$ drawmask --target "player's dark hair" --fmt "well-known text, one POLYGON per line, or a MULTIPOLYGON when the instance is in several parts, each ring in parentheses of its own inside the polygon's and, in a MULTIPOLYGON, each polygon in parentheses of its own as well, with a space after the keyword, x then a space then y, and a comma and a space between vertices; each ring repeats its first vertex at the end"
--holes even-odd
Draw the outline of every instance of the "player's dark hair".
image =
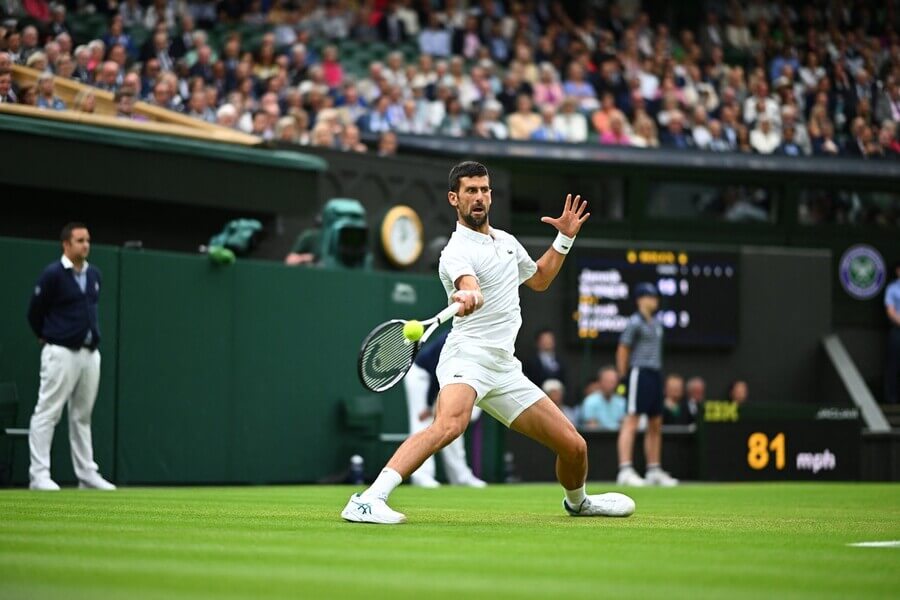
POLYGON ((893 265, 892 274, 893 274, 895 278, 900 279, 900 274, 898 274, 898 270, 900 270, 900 260, 896 260, 898 261, 894 261, 893 265))
POLYGON ((480 163, 473 161, 464 161, 454 166, 450 171, 448 179, 449 191, 458 192, 460 184, 460 179, 464 177, 474 177, 489 176, 487 168, 480 163))
POLYGON ((80 222, 68 222, 63 228, 60 235, 60 240, 63 242, 69 241, 71 239, 72 233, 75 229, 87 229, 86 225, 80 222))

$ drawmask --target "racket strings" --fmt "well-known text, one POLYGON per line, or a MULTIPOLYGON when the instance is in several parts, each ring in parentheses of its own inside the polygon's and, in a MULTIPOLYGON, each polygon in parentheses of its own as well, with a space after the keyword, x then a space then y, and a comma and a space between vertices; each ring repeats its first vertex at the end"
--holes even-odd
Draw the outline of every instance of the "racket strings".
POLYGON ((386 389, 405 373, 414 357, 416 344, 409 343, 403 335, 403 323, 387 323, 380 329, 371 334, 362 353, 361 375, 366 386, 375 391, 386 389))

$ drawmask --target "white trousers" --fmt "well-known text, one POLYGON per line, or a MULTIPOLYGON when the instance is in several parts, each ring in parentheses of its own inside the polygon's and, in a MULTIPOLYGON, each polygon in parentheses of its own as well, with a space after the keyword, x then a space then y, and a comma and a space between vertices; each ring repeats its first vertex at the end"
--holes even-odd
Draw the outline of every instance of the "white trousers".
POLYGON ((101 356, 98 350, 92 352, 85 348, 76 351, 65 347, 45 343, 41 353, 40 384, 38 401, 30 421, 29 444, 31 461, 29 474, 32 482, 50 478, 50 453, 54 431, 64 407, 68 402, 69 434, 74 471, 79 480, 89 480, 99 469, 93 458, 91 427, 91 416, 99 385, 101 356))
MULTIPOLYGON (((427 428, 432 423, 433 418, 419 419, 419 415, 427 408, 427 397, 430 386, 430 375, 426 370, 414 364, 403 380, 407 399, 411 435, 427 428)), ((440 452, 448 479, 451 484, 462 484, 474 476, 467 463, 464 437, 460 436, 440 452)), ((436 465, 432 455, 423 464, 412 476, 421 475, 435 478, 436 470, 436 465)), ((473 422, 480 416, 481 409, 474 407, 472 417, 473 422)))

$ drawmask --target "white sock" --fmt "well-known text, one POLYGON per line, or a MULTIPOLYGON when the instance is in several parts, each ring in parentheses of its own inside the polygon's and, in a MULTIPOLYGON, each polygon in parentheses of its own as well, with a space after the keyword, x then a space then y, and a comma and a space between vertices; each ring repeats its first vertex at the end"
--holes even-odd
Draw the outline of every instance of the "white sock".
POLYGON ((574 509, 578 509, 586 498, 585 485, 582 486, 574 490, 565 490, 566 499, 569 506, 574 509))
POLYGON ((647 465, 647 472, 653 472, 651 471, 661 470, 661 467, 659 463, 651 463, 647 465))
POLYGON ((364 491, 362 495, 374 495, 386 501, 391 492, 402 482, 402 478, 400 474, 394 470, 386 467, 382 471, 370 487, 364 491))

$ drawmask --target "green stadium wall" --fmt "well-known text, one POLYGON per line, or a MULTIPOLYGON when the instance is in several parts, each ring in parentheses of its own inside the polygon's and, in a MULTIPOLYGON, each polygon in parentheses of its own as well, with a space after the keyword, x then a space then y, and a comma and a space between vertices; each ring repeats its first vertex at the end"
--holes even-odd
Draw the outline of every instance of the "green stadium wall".
MULTIPOLYGON (((338 479, 352 453, 363 453, 370 475, 378 469, 395 446, 377 441, 377 433, 405 433, 408 429, 403 387, 376 396, 363 390, 356 376, 358 343, 376 323, 398 315, 425 317, 447 301, 435 277, 370 272, 288 268, 272 262, 242 261, 227 267, 216 266, 202 256, 132 250, 95 246, 89 260, 103 271, 104 286, 100 306, 103 360, 101 386, 93 418, 95 455, 102 472, 121 484, 249 483, 311 482, 338 479), (374 419, 345 410, 347 404, 374 410, 374 419)), ((60 255, 58 244, 0 237, 0 251, 8 263, 0 305, 0 381, 14 381, 18 391, 18 425, 26 428, 37 397, 40 348, 25 320, 30 291, 41 269, 60 255)), ((63 483, 74 481, 64 416, 55 437, 52 459, 53 477, 63 483)), ((498 476, 501 433, 496 422, 485 420, 482 473, 490 479, 498 476)), ((27 443, 15 443, 14 482, 27 481, 27 443)))

